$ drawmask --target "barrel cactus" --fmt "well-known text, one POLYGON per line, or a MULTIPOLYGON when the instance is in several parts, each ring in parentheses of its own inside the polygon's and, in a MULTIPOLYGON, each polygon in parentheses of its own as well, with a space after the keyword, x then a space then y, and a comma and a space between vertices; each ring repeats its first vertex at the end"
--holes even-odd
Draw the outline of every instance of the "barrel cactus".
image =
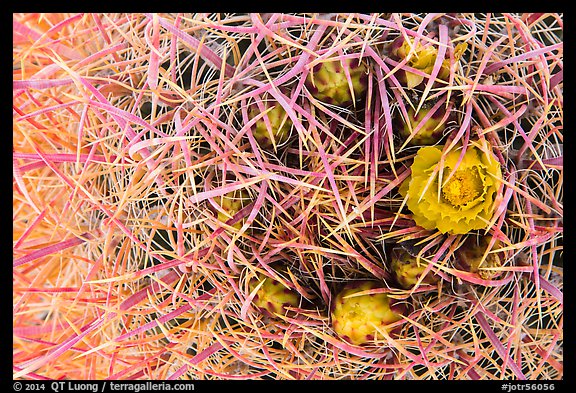
POLYGON ((477 380, 562 380, 563 371, 563 13, 37 13, 13 13, 13 284, 13 379, 86 380, 340 380, 344 379, 477 380))

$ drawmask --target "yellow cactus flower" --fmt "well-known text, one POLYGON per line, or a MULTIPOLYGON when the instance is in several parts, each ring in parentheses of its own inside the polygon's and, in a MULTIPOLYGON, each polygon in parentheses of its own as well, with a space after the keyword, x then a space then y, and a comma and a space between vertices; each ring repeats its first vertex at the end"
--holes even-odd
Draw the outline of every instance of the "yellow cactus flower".
POLYGON ((500 164, 492 153, 487 153, 474 146, 468 147, 461 163, 456 167, 462 147, 456 148, 447 153, 442 164, 440 164, 443 146, 429 146, 419 149, 411 167, 412 173, 402 184, 399 191, 402 196, 407 198, 407 206, 412 213, 416 224, 426 229, 438 229, 441 233, 458 234, 463 234, 472 230, 485 229, 493 216, 495 205, 495 199, 502 176, 500 164), (454 174, 448 178, 453 168, 457 168, 454 174), (438 165, 442 165, 435 174, 435 169, 438 165))
MULTIPOLYGON (((437 57, 438 51, 437 47, 430 45, 424 45, 419 41, 411 56, 408 58, 407 65, 411 67, 419 70, 427 74, 431 74, 437 57)), ((414 39, 405 40, 403 37, 399 37, 397 43, 393 44, 392 54, 399 59, 404 59, 408 57, 411 49, 414 45, 414 39)), ((408 88, 412 89, 420 84, 423 80, 425 76, 417 75, 411 72, 405 72, 405 81, 408 88)), ((443 60, 441 68, 438 74, 438 78, 442 80, 447 80, 450 74, 450 62, 448 58, 443 60)), ((454 50, 454 59, 457 63, 467 47, 467 43, 459 43, 454 50)))

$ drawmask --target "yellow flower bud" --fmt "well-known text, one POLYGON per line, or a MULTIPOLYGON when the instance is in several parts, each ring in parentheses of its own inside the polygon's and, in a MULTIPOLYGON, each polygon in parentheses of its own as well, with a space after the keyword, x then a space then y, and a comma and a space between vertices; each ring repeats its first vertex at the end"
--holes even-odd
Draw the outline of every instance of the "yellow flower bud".
POLYGON ((401 315, 406 311, 404 306, 389 298, 387 294, 382 293, 351 296, 357 293, 380 287, 378 283, 366 280, 348 284, 333 300, 331 310, 331 318, 333 329, 337 335, 355 345, 360 345, 368 343, 376 338, 384 338, 378 330, 390 331, 389 324, 393 323, 402 319, 401 315))
POLYGON ((279 281, 266 276, 260 273, 256 278, 250 281, 249 285, 250 293, 262 282, 263 282, 253 299, 253 304, 261 311, 271 316, 278 314, 284 315, 287 311, 287 307, 298 307, 301 300, 301 296, 298 292, 287 287, 279 281))
MULTIPOLYGON (((409 289, 416 285, 427 268, 428 264, 424 258, 418 258, 399 248, 393 249, 390 265, 392 272, 397 282, 405 289, 409 289)), ((437 283, 440 277, 436 275, 433 271, 429 271, 421 281, 422 283, 433 284, 437 283)))
MULTIPOLYGON (((415 135, 410 140, 409 145, 432 145, 438 142, 443 136, 444 131, 446 127, 445 122, 443 122, 445 111, 444 107, 440 107, 417 131, 415 135)), ((395 122, 400 134, 406 139, 410 136, 415 129, 419 126, 422 120, 429 112, 431 108, 420 108, 417 114, 411 106, 407 109, 408 119, 404 120, 400 115, 397 116, 395 122)))
MULTIPOLYGON (((450 62, 448 58, 442 62, 442 66, 438 74, 438 78, 445 81, 448 81, 450 73, 450 62)), ((458 43, 454 49, 454 62, 457 63, 467 48, 468 47, 467 43, 458 43)))
MULTIPOLYGON (((408 60, 406 64, 411 67, 419 70, 427 74, 431 74, 438 54, 438 49, 431 44, 424 45, 422 39, 418 42, 411 55, 410 52, 414 45, 414 39, 410 38, 406 41, 403 36, 397 38, 392 45, 391 52, 392 56, 399 60, 405 59, 409 56, 408 60)), ((403 74, 401 71, 399 75, 409 89, 413 89, 422 83, 424 76, 419 75, 407 71, 403 74)), ((443 60, 442 65, 437 77, 441 80, 447 81, 450 74, 450 64, 449 57, 443 60)), ((467 43, 459 43, 454 50, 454 59, 457 63, 467 47, 467 43)))
POLYGON ((365 93, 367 85, 367 81, 366 66, 358 59, 348 59, 341 61, 337 59, 333 60, 328 60, 318 64, 309 73, 306 80, 306 86, 314 97, 324 102, 340 106, 346 106, 362 98, 365 93), (352 89, 345 74, 343 62, 347 68, 348 67, 352 84, 352 89))
MULTIPOLYGON (((495 278, 502 273, 497 269, 503 265, 505 258, 505 252, 488 252, 486 255, 491 238, 490 236, 469 236, 456 252, 456 260, 457 266, 470 272, 478 274, 483 280, 490 280, 495 278)), ((493 245, 493 249, 499 249, 500 243, 497 239, 493 245)))

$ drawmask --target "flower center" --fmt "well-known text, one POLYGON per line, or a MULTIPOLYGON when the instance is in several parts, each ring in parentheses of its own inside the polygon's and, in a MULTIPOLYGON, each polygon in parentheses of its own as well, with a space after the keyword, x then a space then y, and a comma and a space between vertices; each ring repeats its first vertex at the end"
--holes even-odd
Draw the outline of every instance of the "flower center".
POLYGON ((457 207, 467 204, 477 198, 483 192, 483 184, 477 170, 471 169, 457 170, 450 179, 442 188, 442 195, 448 202, 457 207))

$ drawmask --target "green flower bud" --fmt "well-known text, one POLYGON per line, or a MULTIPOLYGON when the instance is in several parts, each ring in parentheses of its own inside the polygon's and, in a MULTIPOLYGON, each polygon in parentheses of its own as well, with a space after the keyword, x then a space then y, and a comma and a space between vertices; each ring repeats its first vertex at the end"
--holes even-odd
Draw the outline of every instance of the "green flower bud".
POLYGON ((314 97, 324 102, 340 106, 347 106, 362 98, 366 92, 367 82, 367 73, 366 66, 358 59, 348 59, 341 61, 337 60, 328 60, 316 65, 308 75, 305 83, 307 88, 314 97), (350 87, 344 70, 343 61, 349 70, 352 84, 350 87))
POLYGON ((403 119, 401 115, 399 115, 395 118, 396 122, 396 127, 399 131, 401 136, 406 140, 419 125, 420 127, 409 143, 411 145, 433 145, 442 139, 446 126, 443 120, 445 113, 444 107, 438 108, 430 118, 425 123, 420 126, 423 118, 430 112, 430 108, 422 108, 416 113, 412 106, 407 109, 408 119, 403 119))
MULTIPOLYGON (((262 117, 256 121, 252 129, 252 134, 260 146, 264 148, 281 145, 287 141, 289 137, 293 123, 282 106, 278 103, 272 103, 268 102, 264 104, 267 111, 266 114, 270 123, 270 128, 267 127, 264 117, 262 117)), ((261 112, 256 104, 250 106, 248 114, 250 119, 255 117, 261 112)))

